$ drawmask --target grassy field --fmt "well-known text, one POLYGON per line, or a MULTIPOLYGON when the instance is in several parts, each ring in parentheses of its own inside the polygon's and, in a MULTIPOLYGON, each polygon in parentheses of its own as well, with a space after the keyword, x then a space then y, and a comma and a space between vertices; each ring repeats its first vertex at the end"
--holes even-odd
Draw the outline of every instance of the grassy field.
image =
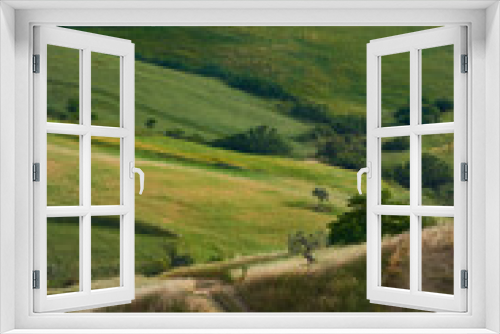
MULTIPOLYGON (((298 230, 312 231, 325 230, 327 224, 345 209, 345 202, 355 190, 353 181, 356 177, 354 172, 313 162, 272 157, 254 156, 221 150, 193 143, 168 138, 154 139, 149 137, 142 141, 139 137, 136 149, 137 159, 136 163, 147 175, 145 193, 141 196, 136 196, 136 259, 138 272, 146 272, 149 267, 165 257, 165 244, 171 241, 181 244, 181 250, 193 258, 196 263, 203 263, 215 259, 229 259, 235 256, 286 250, 288 233, 298 230), (317 211, 317 202, 310 192, 317 186, 327 187, 331 194, 331 200, 321 211, 317 211)), ((58 178, 48 183, 49 205, 73 205, 78 202, 78 169, 74 166, 77 162, 78 142, 63 136, 50 137, 48 149, 49 159, 49 176, 54 174, 56 165, 58 178)), ((116 194, 119 188, 119 157, 114 139, 100 139, 92 149, 93 164, 92 172, 93 204, 116 204, 116 194)), ((115 272, 119 262, 116 256, 116 249, 109 249, 107 239, 111 239, 119 233, 108 224, 97 222, 95 228, 103 231, 96 234, 95 245, 102 245, 102 250, 97 251, 102 259, 101 266, 109 268, 109 273, 115 272)), ((52 235, 48 243, 56 248, 69 248, 68 255, 77 252, 77 246, 69 236, 67 245, 62 235, 79 233, 77 229, 68 227, 72 224, 66 221, 61 226, 60 232, 52 235)), ((75 268, 60 276, 62 281, 70 281, 75 274, 75 268)), ((71 268, 71 263, 65 263, 63 258, 56 261, 61 268, 71 268)), ((98 269, 99 277, 106 277, 107 271, 98 269)), ((404 194, 406 190, 400 189, 399 193, 404 194)))
MULTIPOLYGON (((310 129, 311 125, 290 118, 275 111, 276 102, 260 98, 239 90, 229 87, 219 80, 174 70, 142 62, 136 61, 135 105, 136 135, 163 136, 164 131, 181 130, 188 136, 197 135, 207 141, 246 130, 252 127, 263 125, 277 128, 279 132, 287 138, 292 139, 310 129), (145 125, 148 119, 157 121, 152 129, 145 125)), ((92 109, 95 119, 91 122, 96 125, 119 126, 119 110, 116 105, 119 97, 119 82, 115 79, 119 69, 119 62, 109 56, 93 53, 92 109)), ((51 58, 55 60, 48 63, 49 81, 48 102, 49 116, 51 111, 57 117, 52 117, 52 121, 61 121, 57 116, 66 115, 72 101, 78 100, 78 75, 68 75, 68 69, 78 69, 78 54, 74 54, 74 50, 51 46, 51 58)), ((65 122, 77 122, 78 112, 74 112, 65 122)))
MULTIPOLYGON (((287 95, 327 104, 335 114, 365 114, 366 84, 364 78, 366 74, 366 45, 370 40, 431 28, 426 27, 236 27, 139 27, 132 29, 128 27, 81 27, 80 30, 133 40, 140 59, 153 63, 194 73, 225 78, 255 78, 263 83, 271 83, 281 88, 287 95)), ((387 107, 392 108, 407 103, 409 83, 403 82, 404 73, 395 70, 387 72, 388 80, 395 83, 387 107)), ((449 78, 450 74, 440 65, 447 53, 435 52, 425 56, 435 78, 449 78)), ((439 97, 449 88, 444 84, 447 80, 436 80, 426 93, 431 100, 439 97)), ((395 69, 405 68, 400 58, 389 59, 388 67, 395 69)))

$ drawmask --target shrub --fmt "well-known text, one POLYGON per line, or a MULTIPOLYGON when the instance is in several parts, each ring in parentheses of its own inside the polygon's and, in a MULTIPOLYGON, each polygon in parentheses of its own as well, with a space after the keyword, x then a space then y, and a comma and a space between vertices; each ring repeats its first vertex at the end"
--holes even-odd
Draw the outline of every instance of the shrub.
POLYGON ((436 123, 440 121, 440 111, 436 106, 432 105, 428 104, 430 105, 423 105, 422 108, 422 123, 425 124, 432 123, 436 123))
POLYGON ((77 118, 78 117, 79 103, 79 99, 77 98, 69 98, 67 104, 67 111, 72 114, 76 114, 77 118))
POLYGON ((389 151, 405 151, 410 149, 410 144, 409 137, 397 137, 392 140, 388 141, 384 141, 383 145, 382 146, 382 150, 389 151))
POLYGON ((150 129, 154 128, 157 122, 155 118, 151 117, 149 118, 145 121, 145 126, 150 129))
POLYGON ((361 135, 366 135, 366 116, 340 115, 336 115, 329 123, 331 127, 332 127, 336 134, 346 135, 350 134, 361 135))
POLYGON ((140 271, 143 275, 147 277, 156 276, 170 269, 170 265, 169 258, 161 258, 157 259, 153 259, 150 261, 146 263, 141 266, 140 271))
POLYGON ((182 129, 174 128, 176 129, 168 129, 163 132, 164 136, 176 139, 181 139, 197 143, 205 143, 205 138, 201 135, 196 133, 192 134, 188 134, 182 129))
POLYGON ((318 144, 318 150, 316 154, 317 158, 323 162, 332 165, 339 166, 350 169, 358 170, 366 165, 366 143, 365 136, 348 135, 344 136, 339 135, 333 137, 326 141, 318 144))
POLYGON ((435 189, 438 187, 448 184, 453 184, 453 169, 447 163, 436 156, 428 153, 422 153, 422 168, 424 176, 422 178, 422 187, 427 188, 435 189))
POLYGON ((185 137, 185 132, 183 129, 179 129, 175 128, 177 129, 168 129, 164 131, 164 136, 173 138, 177 139, 181 139, 185 137))
POLYGON ((404 105, 406 106, 399 107, 395 113, 394 114, 394 118, 395 124, 400 125, 409 125, 410 123, 410 106, 408 105, 404 105))
POLYGON ((280 135, 278 134, 277 129, 266 126, 259 126, 255 128, 252 128, 245 132, 228 136, 224 138, 213 141, 212 144, 214 146, 246 153, 250 153, 268 155, 287 155, 291 153, 292 149, 291 145, 280 135))
POLYGON ((335 136, 336 134, 331 125, 327 124, 321 124, 314 126, 314 128, 306 132, 295 137, 295 140, 302 142, 317 142, 315 143, 323 142, 335 136))
POLYGON ((190 255, 186 253, 181 253, 178 248, 179 246, 177 242, 165 242, 164 248, 166 253, 166 257, 169 261, 172 268, 184 266, 189 266, 195 263, 194 259, 190 255))
MULTIPOLYGON (((366 194, 355 195, 350 198, 348 204, 349 210, 338 217, 337 221, 333 221, 328 224, 329 234, 329 241, 330 245, 337 245, 356 244, 366 242, 366 194)), ((384 224, 382 230, 382 235, 396 235, 408 231, 409 227, 409 217, 393 216, 389 215, 384 217, 384 224)), ((383 203, 394 205, 400 205, 403 204, 390 199, 392 196, 389 190, 383 189, 381 195, 383 203)), ((435 224, 435 220, 430 219, 425 221, 424 228, 435 224)))
POLYGON ((320 123, 329 123, 332 119, 329 113, 328 108, 326 105, 303 101, 298 101, 293 103, 291 109, 290 107, 289 113, 292 117, 304 120, 320 123))
POLYGON ((436 99, 434 103, 436 107, 441 111, 439 112, 444 112, 453 111, 454 105, 453 101, 448 100, 447 98, 438 98, 440 99, 436 99))

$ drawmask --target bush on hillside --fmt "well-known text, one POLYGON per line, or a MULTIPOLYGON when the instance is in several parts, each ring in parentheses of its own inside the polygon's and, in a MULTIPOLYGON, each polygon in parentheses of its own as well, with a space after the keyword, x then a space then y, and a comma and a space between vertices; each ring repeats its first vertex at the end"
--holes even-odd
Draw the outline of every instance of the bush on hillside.
MULTIPOLYGON (((433 103, 428 100, 425 96, 422 100, 422 124, 436 123, 441 122, 441 114, 445 112, 453 111, 453 102, 446 98, 440 98, 436 99, 433 103)), ((410 107, 408 103, 406 105, 399 107, 396 111, 393 116, 394 120, 394 124, 390 125, 410 125, 410 107)))
POLYGON ((442 112, 444 112, 453 111, 454 105, 453 101, 450 100, 446 98, 438 98, 440 99, 436 99, 434 103, 437 108, 442 112))
POLYGON ((336 134, 332 127, 328 124, 318 124, 308 131, 299 135, 297 135, 294 139, 300 142, 313 142, 318 143, 326 141, 332 137, 336 134))
MULTIPOLYGON (((453 183, 453 169, 450 165, 435 155, 428 153, 422 153, 421 162, 423 172, 422 183, 423 188, 435 189, 441 186, 448 184, 453 183)), ((407 161, 395 167, 389 165, 383 170, 383 174, 397 182, 404 187, 409 188, 410 162, 407 161)))
POLYGON ((366 135, 366 117, 357 115, 336 115, 329 124, 337 134, 345 135, 349 135, 353 134, 358 135, 366 135))
POLYGON ((287 155, 291 153, 292 149, 291 145, 285 140, 285 138, 278 133, 276 128, 265 126, 257 126, 259 127, 252 128, 243 133, 234 134, 212 142, 213 146, 246 153, 269 155, 287 155))
POLYGON ((187 134, 183 129, 177 128, 173 128, 175 129, 168 129, 163 132, 163 136, 176 139, 180 139, 189 141, 197 143, 206 143, 205 138, 201 135, 196 133, 192 134, 187 134))
POLYGON ((145 126, 149 129, 150 129, 154 128, 157 122, 156 118, 150 117, 145 121, 145 126))
POLYGON ((336 135, 322 143, 318 143, 318 150, 316 155, 319 160, 325 163, 350 169, 358 170, 366 165, 366 141, 365 136, 348 135, 344 136, 340 135, 336 135))
POLYGON ((389 141, 384 141, 382 145, 382 150, 387 151, 406 151, 410 149, 410 144, 409 137, 397 137, 389 141))
MULTIPOLYGON (((333 221, 328 224, 329 234, 329 245, 338 245, 357 244, 366 242, 366 194, 360 195, 356 194, 349 199, 348 206, 350 210, 340 215, 336 221, 333 221)), ((388 215, 384 217, 382 232, 383 235, 395 235, 408 231, 409 227, 409 217, 388 215)), ((383 189, 381 195, 382 199, 382 203, 393 205, 399 205, 404 204, 391 199, 392 196, 389 190, 383 189)), ((427 227, 435 224, 434 219, 427 219, 423 227, 427 227)))

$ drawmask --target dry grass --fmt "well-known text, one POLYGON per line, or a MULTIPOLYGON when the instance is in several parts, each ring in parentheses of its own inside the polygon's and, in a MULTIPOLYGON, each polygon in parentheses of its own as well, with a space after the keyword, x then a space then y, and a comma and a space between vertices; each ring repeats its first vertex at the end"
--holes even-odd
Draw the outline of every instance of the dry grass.
MULTIPOLYGON (((304 259, 299 257, 289 257, 282 253, 244 257, 231 261, 182 268, 166 273, 162 277, 148 278, 136 276, 136 299, 130 304, 94 310, 92 312, 413 312, 414 310, 371 304, 366 298, 366 245, 356 245, 345 247, 324 249, 316 253, 318 262, 308 268, 304 259), (243 267, 247 272, 244 279, 241 279, 243 267)), ((444 223, 424 230, 422 247, 423 251, 423 291, 452 293, 453 284, 453 225, 444 223)), ((409 245, 409 235, 406 233, 383 240, 384 265, 382 281, 384 286, 403 288, 408 280, 409 262, 406 256, 409 245)), ((103 282, 103 286, 109 282, 103 282)))
MULTIPOLYGON (((443 223, 423 230, 422 235, 422 291, 453 294, 453 224, 447 223, 443 223)), ((409 234, 405 233, 386 242, 385 252, 388 254, 386 265, 383 272, 382 279, 382 285, 384 286, 409 289, 409 269, 410 265, 409 252, 409 234)))

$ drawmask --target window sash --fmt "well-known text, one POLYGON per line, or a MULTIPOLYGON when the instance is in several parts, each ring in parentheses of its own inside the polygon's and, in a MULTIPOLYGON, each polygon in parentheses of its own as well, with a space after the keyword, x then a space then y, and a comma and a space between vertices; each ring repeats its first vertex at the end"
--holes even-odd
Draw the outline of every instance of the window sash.
POLYGON ((367 183, 367 297, 374 303, 426 310, 451 311, 465 312, 467 308, 467 289, 461 289, 460 280, 460 271, 467 268, 467 183, 460 180, 460 163, 467 162, 466 124, 467 90, 467 76, 460 73, 461 65, 461 54, 467 54, 465 39, 466 27, 454 27, 438 28, 371 41, 367 48, 367 161, 373 165, 372 176, 367 183), (420 216, 454 217, 454 295, 445 295, 420 291, 421 269, 421 231, 420 216), (454 44, 454 123, 420 124, 421 94, 421 79, 420 50, 454 44), (421 136, 429 134, 445 134, 454 132, 454 206, 421 206, 421 136), (410 289, 406 290, 390 288, 381 286, 381 218, 384 214, 410 216, 410 289), (381 56, 410 51, 410 126, 381 127, 381 56), (408 135, 410 139, 410 205, 381 205, 381 138, 395 137, 408 135))
POLYGON ((75 31, 68 29, 41 26, 35 28, 34 45, 34 54, 40 54, 40 73, 34 74, 34 161, 40 163, 40 182, 34 183, 34 270, 40 270, 40 289, 33 290, 35 312, 71 311, 127 302, 135 297, 134 254, 134 180, 129 177, 130 162, 134 161, 134 47, 130 41, 75 31), (80 93, 80 124, 47 123, 47 45, 53 45, 80 50, 80 93), (80 292, 47 295, 47 217, 80 217, 79 237, 80 243, 79 252, 80 292), (79 154, 80 158, 80 206, 47 206, 47 136, 50 133, 80 136, 79 154), (91 217, 106 215, 120 215, 120 286, 115 288, 92 290, 91 285, 91 217), (110 54, 120 56, 120 127, 91 126, 91 52, 110 54), (93 136, 120 138, 120 205, 95 206, 91 204, 91 140, 93 136))

